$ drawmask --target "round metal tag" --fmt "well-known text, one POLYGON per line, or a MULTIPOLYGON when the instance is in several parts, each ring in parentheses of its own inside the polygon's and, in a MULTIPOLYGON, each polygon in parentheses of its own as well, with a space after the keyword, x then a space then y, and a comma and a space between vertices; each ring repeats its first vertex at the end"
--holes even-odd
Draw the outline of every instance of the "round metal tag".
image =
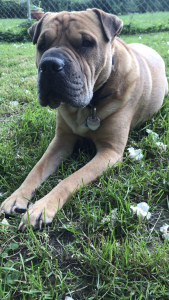
POLYGON ((86 119, 86 124, 87 122, 86 126, 90 128, 91 130, 95 130, 99 128, 100 126, 100 119, 97 117, 91 117, 93 116, 89 117, 86 119))

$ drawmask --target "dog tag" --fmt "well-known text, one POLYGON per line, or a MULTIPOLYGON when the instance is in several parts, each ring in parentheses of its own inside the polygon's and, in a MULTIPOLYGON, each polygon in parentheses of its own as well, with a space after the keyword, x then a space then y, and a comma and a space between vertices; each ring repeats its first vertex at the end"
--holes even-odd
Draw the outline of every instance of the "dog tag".
POLYGON ((100 126, 100 119, 94 115, 96 115, 96 108, 93 108, 92 106, 91 115, 91 116, 86 118, 86 122, 85 126, 90 128, 90 129, 94 131, 95 130, 99 128, 100 126))
POLYGON ((90 128, 91 130, 95 130, 99 128, 100 126, 100 119, 97 117, 87 117, 86 120, 86 126, 90 128))

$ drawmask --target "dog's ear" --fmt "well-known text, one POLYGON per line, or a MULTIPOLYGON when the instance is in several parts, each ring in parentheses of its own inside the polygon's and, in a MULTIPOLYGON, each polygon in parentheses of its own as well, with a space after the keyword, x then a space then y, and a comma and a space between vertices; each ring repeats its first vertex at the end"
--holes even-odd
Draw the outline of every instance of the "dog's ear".
POLYGON ((33 24, 28 30, 28 32, 33 41, 34 46, 37 42, 38 38, 40 34, 41 28, 42 23, 44 19, 49 13, 45 13, 43 17, 38 21, 33 24))
POLYGON ((102 24, 104 32, 108 40, 112 40, 114 36, 119 35, 121 31, 123 26, 123 21, 116 16, 111 14, 106 13, 103 11, 99 9, 95 8, 92 9, 92 11, 96 13, 99 18, 99 19, 102 24))

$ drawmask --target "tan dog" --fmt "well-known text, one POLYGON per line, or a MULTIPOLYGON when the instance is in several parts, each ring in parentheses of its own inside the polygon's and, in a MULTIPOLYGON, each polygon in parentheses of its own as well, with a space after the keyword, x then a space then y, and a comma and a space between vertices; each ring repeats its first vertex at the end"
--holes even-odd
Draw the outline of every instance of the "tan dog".
MULTIPOLYGON (((76 188, 92 182, 106 170, 108 166, 111 167, 122 158, 127 141, 130 128, 146 120, 154 114, 161 106, 165 95, 168 91, 168 84, 166 79, 164 62, 157 52, 146 46, 138 44, 132 44, 128 45, 116 37, 122 30, 122 22, 119 18, 97 9, 88 9, 87 11, 75 12, 48 13, 39 21, 34 24, 29 30, 30 35, 37 46, 36 62, 38 69, 38 80, 37 84, 38 98, 41 105, 57 109, 57 122, 56 135, 43 156, 27 177, 19 189, 2 203, 0 212, 8 214, 25 211, 29 205, 29 201, 33 196, 35 189, 55 171, 68 154, 72 153, 75 144, 80 136, 90 139, 95 143, 97 150, 96 156, 85 166, 58 184, 52 191, 29 208, 30 221, 33 226, 41 228, 44 222, 51 223, 56 213, 70 197, 76 188)), ((26 226, 22 220, 19 227, 23 231, 26 226)), ((28 223, 27 212, 24 216, 25 223, 28 223)))

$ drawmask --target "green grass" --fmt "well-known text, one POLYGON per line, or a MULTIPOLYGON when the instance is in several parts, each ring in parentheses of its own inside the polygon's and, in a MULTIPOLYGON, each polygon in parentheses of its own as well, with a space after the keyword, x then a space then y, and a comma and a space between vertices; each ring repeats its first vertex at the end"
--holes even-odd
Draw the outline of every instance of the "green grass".
POLYGON ((23 24, 22 23, 27 21, 27 19, 0 19, 0 31, 4 31, 4 32, 8 30, 13 30, 15 28, 16 30, 18 26, 19 28, 19 25, 23 24))
MULTIPOLYGON (((156 12, 154 13, 144 13, 146 14, 133 13, 126 15, 119 15, 118 17, 122 19, 124 23, 123 32, 123 34, 130 34, 143 33, 158 32, 169 31, 169 13, 167 12, 156 12)), ((0 19, 0 41, 6 41, 10 42, 21 41, 29 41, 29 36, 27 32, 27 30, 30 26, 28 21, 23 19, 0 19)), ((32 22, 34 22, 33 19, 32 22)))
POLYGON ((127 34, 144 33, 164 31, 168 31, 169 29, 169 13, 167 12, 157 12, 153 13, 148 13, 142 14, 136 13, 125 15, 119 15, 118 17, 122 19, 124 23, 124 25, 123 34, 127 34))
MULTIPOLYGON (((159 151, 152 139, 152 136, 147 134, 146 129, 150 129, 159 134, 159 141, 169 145, 169 95, 165 100, 163 107, 155 116, 140 128, 131 131, 124 155, 124 162, 117 167, 111 169, 104 173, 98 181, 77 192, 56 216, 51 227, 46 227, 40 232, 28 228, 27 232, 21 233, 17 231, 21 216, 17 216, 8 220, 10 226, 4 227, 0 222, 0 259, 1 263, 0 272, 0 299, 65 299, 65 295, 71 295, 76 300, 81 299, 96 300, 129 299, 134 300, 147 299, 169 299, 169 267, 168 263, 169 251, 169 243, 161 239, 159 228, 165 223, 169 223, 169 192, 168 151, 159 151), (149 204, 152 215, 150 220, 141 222, 130 213, 130 205, 135 205, 143 200, 149 204), (142 149, 144 156, 141 162, 136 162, 129 159, 127 150, 129 146, 142 149), (103 222, 103 218, 111 212, 113 208, 118 208, 114 226, 109 220, 103 222)), ((36 96, 36 81, 37 71, 35 65, 35 47, 30 43, 0 43, 0 50, 2 54, 0 60, 0 120, 1 124, 0 133, 0 193, 2 201, 18 188, 29 172, 45 151, 55 132, 56 122, 55 118, 56 112, 39 106, 36 96)), ((36 192, 34 200, 38 200, 50 191, 60 180, 65 178, 88 162, 95 153, 92 143, 80 142, 73 154, 36 192)), ((127 43, 134 42, 140 42, 148 45, 158 51, 165 60, 167 74, 169 78, 169 58, 168 33, 161 33, 130 36, 121 36, 127 43)))

